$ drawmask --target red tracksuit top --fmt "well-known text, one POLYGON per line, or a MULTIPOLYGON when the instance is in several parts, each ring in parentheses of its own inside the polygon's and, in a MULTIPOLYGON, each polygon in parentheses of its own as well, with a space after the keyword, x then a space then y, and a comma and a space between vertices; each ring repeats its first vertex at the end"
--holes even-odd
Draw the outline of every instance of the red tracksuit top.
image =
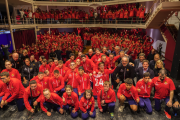
POLYGON ((141 92, 138 92, 139 97, 148 98, 150 97, 151 92, 153 84, 152 82, 145 83, 143 79, 142 81, 138 81, 136 85, 136 88, 141 90, 139 91, 141 92))
POLYGON ((159 78, 160 77, 155 77, 152 79, 153 85, 154 87, 155 85, 155 94, 154 98, 157 99, 163 99, 169 96, 170 96, 170 91, 175 90, 176 89, 174 84, 172 80, 171 79, 166 77, 162 82, 159 78))
POLYGON ((114 56, 113 60, 110 60, 109 57, 107 58, 109 62, 109 65, 108 66, 112 69, 116 68, 115 67, 115 66, 116 59, 117 61, 120 56, 119 54, 118 56, 114 56))
POLYGON ((55 93, 51 93, 50 99, 46 99, 44 96, 45 95, 42 95, 40 100, 40 104, 42 111, 44 111, 46 114, 47 110, 44 106, 43 104, 44 102, 48 102, 53 103, 60 106, 62 109, 63 107, 63 101, 61 97, 57 94, 55 93))
MULTIPOLYGON (((107 66, 109 65, 109 60, 107 58, 109 57, 107 57, 105 62, 104 63, 104 68, 107 69, 111 66, 107 66)), ((98 69, 98 65, 101 61, 102 63, 102 60, 98 61, 97 61, 96 65, 96 69, 98 69)))
POLYGON ((87 99, 83 97, 81 98, 79 106, 80 106, 80 110, 84 112, 84 113, 87 112, 88 109, 90 109, 92 113, 94 111, 95 107, 94 108, 95 104, 95 101, 93 96, 89 99, 87 99))
POLYGON ((126 89, 125 83, 124 83, 120 85, 117 95, 118 99, 120 98, 120 95, 124 95, 126 98, 130 99, 134 99, 136 102, 137 98, 139 98, 137 89, 136 89, 133 85, 129 91, 126 89))
POLYGON ((81 77, 81 75, 78 75, 78 78, 77 78, 79 86, 78 84, 78 92, 84 93, 86 91, 84 90, 90 89, 90 85, 89 74, 84 73, 81 77))
POLYGON ((4 72, 8 72, 11 78, 16 78, 20 80, 21 80, 21 77, 18 70, 13 68, 10 69, 12 70, 9 70, 5 69, 1 71, 1 73, 4 72))
POLYGON ((9 94, 7 92, 7 88, 6 90, 4 83, 5 84, 1 79, 0 81, 0 97, 4 96, 9 97, 5 94, 9 94))
MULTIPOLYGON (((62 77, 64 77, 66 73, 69 69, 63 65, 63 67, 62 68, 56 67, 55 68, 53 71, 56 70, 58 70, 62 77)), ((53 72, 52 75, 54 74, 53 72)))
MULTIPOLYGON (((105 81, 109 81, 109 74, 112 74, 114 72, 115 68, 113 70, 105 69, 104 68, 104 72, 102 73, 103 79, 103 83, 105 81)), ((96 73, 100 72, 99 68, 98 70, 97 68, 96 73)))
POLYGON ((73 88, 77 88, 78 86, 78 78, 77 80, 78 76, 78 73, 74 71, 70 70, 68 70, 64 78, 64 82, 66 82, 67 81, 67 85, 71 85, 73 88), (66 80, 68 79, 68 81, 66 80))
POLYGON ((99 58, 102 58, 100 57, 104 54, 100 53, 99 55, 95 55, 97 54, 93 55, 94 56, 90 59, 96 64, 97 63, 99 58))
POLYGON ((35 100, 38 102, 40 102, 41 98, 40 96, 43 95, 43 87, 39 84, 37 84, 37 86, 35 90, 33 91, 32 89, 30 93, 30 86, 29 86, 25 89, 24 96, 23 96, 25 107, 28 108, 26 109, 30 111, 32 108, 30 104, 29 103, 28 99, 31 99, 31 94, 32 92, 32 97, 37 97, 39 98, 35 100))
POLYGON ((55 67, 59 66, 57 64, 56 66, 54 62, 50 68, 50 73, 52 73, 54 71, 55 67))
POLYGON ((8 84, 4 84, 4 88, 7 88, 8 95, 5 97, 5 96, 1 99, 3 100, 7 100, 5 101, 10 102, 17 98, 20 99, 18 98, 23 98, 24 93, 25 89, 21 82, 21 81, 16 78, 10 78, 10 80, 8 84), (7 99, 7 98, 10 94, 11 96, 11 97, 7 99))
POLYGON ((39 68, 39 72, 43 72, 43 74, 45 70, 46 70, 50 71, 50 67, 47 63, 46 66, 41 65, 39 68))
POLYGON ((77 62, 75 60, 71 61, 70 58, 67 62, 66 60, 65 66, 69 68, 70 68, 70 63, 73 62, 77 62))
POLYGON ((61 75, 56 79, 55 77, 51 77, 49 80, 49 88, 51 92, 58 91, 60 91, 63 87, 64 89, 64 84, 63 77, 61 75))
MULTIPOLYGON (((43 89, 48 88, 49 90, 49 77, 43 77, 43 79, 41 81, 38 77, 36 80, 36 82, 40 84, 41 86, 42 84, 43 89)), ((33 80, 35 79, 32 79, 29 81, 33 80)))
POLYGON ((85 72, 87 73, 91 73, 95 70, 95 66, 94 62, 90 59, 86 59, 86 61, 85 62, 81 62, 81 63, 83 67, 85 72))
POLYGON ((69 105, 74 106, 76 112, 77 111, 79 110, 79 102, 77 94, 74 92, 71 93, 71 96, 67 96, 69 95, 65 92, 63 95, 64 99, 65 97, 65 101, 64 105, 68 105, 67 104, 69 105))
POLYGON ((105 104, 106 103, 116 102, 116 96, 114 90, 113 91, 110 87, 109 89, 105 94, 104 89, 104 88, 100 91, 99 91, 97 99, 99 109, 102 109, 101 102, 101 100, 105 100, 105 104))

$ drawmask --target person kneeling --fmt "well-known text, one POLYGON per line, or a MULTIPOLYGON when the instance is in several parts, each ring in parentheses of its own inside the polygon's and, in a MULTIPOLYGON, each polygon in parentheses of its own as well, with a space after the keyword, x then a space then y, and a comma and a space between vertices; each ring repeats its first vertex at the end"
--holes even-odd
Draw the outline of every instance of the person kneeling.
POLYGON ((50 113, 51 109, 52 109, 61 113, 62 115, 63 113, 63 101, 61 97, 57 94, 52 92, 52 94, 49 89, 48 90, 47 88, 43 90, 43 96, 41 98, 40 104, 42 111, 43 111, 48 115, 46 116, 51 116, 51 111, 50 113), (48 110, 44 107, 45 105, 48 109, 48 110))
POLYGON ((67 111, 67 113, 70 109, 71 113, 71 117, 74 118, 78 117, 79 103, 77 94, 74 92, 73 93, 73 89, 71 85, 66 85, 65 89, 65 93, 63 95, 63 102, 64 104, 63 109, 67 111))
POLYGON ((110 87, 110 83, 109 81, 105 81, 103 86, 105 87, 100 91, 99 91, 97 100, 98 102, 98 106, 101 113, 102 111, 102 113, 107 111, 107 108, 109 108, 109 112, 111 116, 111 119, 115 118, 114 117, 114 112, 115 104, 116 100, 115 93, 110 87))
POLYGON ((95 107, 94 108, 95 104, 94 97, 91 95, 93 95, 91 90, 85 90, 85 91, 82 98, 81 97, 80 104, 80 109, 82 112, 82 119, 84 120, 88 119, 89 116, 93 118, 95 118, 96 114, 95 107))
POLYGON ((123 112, 124 106, 125 108, 124 104, 124 101, 128 101, 129 104, 132 111, 136 112, 138 108, 138 104, 140 100, 139 98, 137 89, 133 86, 133 80, 131 78, 127 78, 126 80, 125 78, 125 83, 121 84, 118 91, 117 96, 119 100, 120 104, 119 111, 122 112, 123 112))

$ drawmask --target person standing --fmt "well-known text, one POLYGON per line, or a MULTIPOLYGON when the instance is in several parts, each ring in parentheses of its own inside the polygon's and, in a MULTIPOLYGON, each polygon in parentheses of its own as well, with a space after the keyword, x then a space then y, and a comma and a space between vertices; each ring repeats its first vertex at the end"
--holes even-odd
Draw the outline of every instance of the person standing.
POLYGON ((4 53, 5 56, 7 60, 9 60, 9 56, 10 54, 9 49, 11 45, 11 40, 10 43, 7 48, 6 46, 5 48, 5 45, 1 44, 1 48, 4 53))

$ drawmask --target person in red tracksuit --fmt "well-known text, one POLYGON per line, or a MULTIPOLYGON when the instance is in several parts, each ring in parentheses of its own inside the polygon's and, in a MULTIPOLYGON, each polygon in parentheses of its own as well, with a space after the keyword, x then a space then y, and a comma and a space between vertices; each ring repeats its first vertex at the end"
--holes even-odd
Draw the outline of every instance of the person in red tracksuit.
POLYGON ((35 111, 34 106, 38 106, 37 105, 39 101, 40 103, 41 95, 43 95, 43 87, 39 84, 35 81, 37 80, 33 80, 29 83, 31 84, 26 88, 23 96, 24 102, 26 109, 32 113, 36 112, 35 111))
POLYGON ((15 100, 18 110, 19 111, 23 111, 25 108, 23 98, 24 93, 25 89, 21 82, 21 81, 16 78, 11 78, 8 72, 3 72, 0 74, 1 78, 1 79, 4 83, 3 88, 8 90, 4 91, 7 92, 6 96, 3 97, 1 103, 1 107, 2 109, 4 105, 6 105, 14 100, 15 100), (7 96, 11 95, 10 96, 10 97, 7 96))
POLYGON ((124 10, 125 9, 121 8, 119 14, 120 14, 119 19, 120 17, 120 21, 118 22, 123 23, 124 21, 124 10))
POLYGON ((107 55, 102 55, 101 57, 96 64, 96 69, 98 69, 98 66, 100 62, 104 63, 104 69, 109 69, 110 66, 107 65, 109 65, 109 61, 106 56, 107 55))
POLYGON ((75 56, 74 53, 70 53, 69 58, 70 56, 70 59, 66 61, 65 66, 69 68, 70 68, 70 64, 71 62, 75 62, 74 58, 75 60, 75 56))
POLYGON ((115 57, 113 53, 110 53, 108 58, 107 58, 109 62, 109 66, 108 64, 109 68, 114 69, 115 67, 115 63, 118 59, 120 56, 121 55, 116 56, 115 57))
POLYGON ((124 18, 125 22, 128 22, 128 19, 129 17, 127 9, 124 11, 124 18))
POLYGON ((110 83, 109 81, 105 81, 103 86, 104 86, 102 90, 98 93, 98 97, 97 99, 99 111, 103 113, 107 111, 107 107, 109 110, 109 112, 111 116, 111 119, 113 119, 114 115, 115 104, 116 100, 116 96, 114 90, 113 91, 110 87, 110 83))
POLYGON ((141 9, 139 17, 141 19, 141 23, 142 23, 146 22, 142 20, 144 20, 145 9, 146 11, 145 7, 145 5, 143 9, 142 7, 142 11, 141 9))
POLYGON ((63 87, 64 89, 64 84, 63 77, 60 75, 58 70, 55 70, 54 72, 54 76, 49 79, 49 88, 51 92, 59 93, 57 92, 61 91, 62 92, 63 87))
POLYGON ((132 23, 134 15, 134 8, 129 6, 129 19, 131 23, 132 23))
POLYGON ((81 65, 78 70, 79 74, 77 80, 78 78, 78 89, 79 99, 81 99, 82 98, 85 91, 85 90, 90 89, 90 81, 89 77, 90 79, 89 74, 84 73, 84 69, 81 65))
POLYGON ((149 98, 150 98, 151 91, 153 86, 152 80, 150 78, 150 74, 151 73, 147 72, 143 74, 143 79, 137 82, 136 86, 138 93, 138 94, 140 98, 139 106, 142 108, 146 107, 144 108, 146 108, 146 112, 149 114, 152 114, 152 109, 151 102, 149 98))
POLYGON ((73 91, 78 95, 78 91, 77 86, 78 88, 78 82, 76 81, 78 81, 77 77, 78 79, 78 74, 79 73, 75 72, 75 62, 71 62, 70 65, 70 67, 71 69, 67 71, 66 75, 64 77, 64 81, 67 82, 67 85, 71 85, 73 87, 73 91))
POLYGON ((5 90, 7 90, 7 88, 5 88, 4 84, 5 84, 1 79, 0 82, 0 104, 2 100, 3 97, 5 97, 3 96, 8 97, 9 93, 5 90))
POLYGON ((63 102, 64 104, 63 108, 64 110, 69 111, 69 107, 73 107, 71 109, 71 117, 74 118, 78 117, 79 103, 78 99, 78 95, 74 92, 73 91, 73 87, 70 85, 66 85, 65 90, 67 92, 64 93, 62 99, 63 97, 63 102))
POLYGON ((117 96, 119 100, 120 104, 119 111, 122 112, 123 112, 124 106, 125 108, 124 103, 124 101, 128 101, 129 104, 131 109, 133 110, 131 111, 135 111, 133 112, 137 111, 138 107, 138 104, 140 100, 140 98, 139 98, 137 89, 133 86, 133 80, 130 78, 126 78, 124 82, 126 83, 121 84, 118 91, 117 96))
POLYGON ((56 112, 61 112, 59 113, 63 114, 63 101, 61 97, 57 94, 55 93, 51 93, 50 90, 46 88, 46 89, 43 90, 43 95, 41 97, 40 104, 42 111, 43 111, 48 115, 46 116, 51 116, 51 109, 54 109, 58 111, 56 112), (48 109, 48 110, 44 107, 45 105, 48 109))
POLYGON ((83 97, 81 98, 79 106, 80 106, 80 110, 82 111, 82 119, 85 120, 89 118, 90 115, 91 118, 95 118, 96 117, 95 102, 92 91, 90 90, 85 90, 83 97))
POLYGON ((99 52, 101 51, 97 48, 96 49, 96 53, 97 54, 93 55, 94 56, 90 59, 96 64, 103 54, 99 52))
POLYGON ((6 69, 3 69, 1 73, 4 72, 8 72, 11 78, 16 78, 20 80, 21 80, 21 77, 18 70, 13 68, 12 67, 12 63, 10 61, 6 60, 5 63, 5 65, 6 69))
POLYGON ((57 68, 58 64, 58 59, 56 58, 55 57, 54 62, 51 67, 50 69, 50 73, 52 73, 56 66, 57 68))
MULTIPOLYGON (((65 66, 64 64, 63 66, 63 61, 61 60, 58 61, 58 65, 59 66, 55 67, 53 71, 58 70, 61 76, 64 77, 66 73, 69 69, 66 67, 65 66)), ((53 72, 52 75, 53 77, 53 72)))
POLYGON ((81 63, 84 69, 85 73, 89 73, 87 74, 92 73, 93 73, 94 70, 95 72, 95 65, 91 59, 87 59, 86 55, 81 55, 82 62, 81 63))
POLYGON ((39 68, 39 72, 43 72, 43 74, 45 70, 50 70, 50 68, 48 64, 47 65, 47 61, 48 60, 44 59, 42 60, 42 64, 39 68))

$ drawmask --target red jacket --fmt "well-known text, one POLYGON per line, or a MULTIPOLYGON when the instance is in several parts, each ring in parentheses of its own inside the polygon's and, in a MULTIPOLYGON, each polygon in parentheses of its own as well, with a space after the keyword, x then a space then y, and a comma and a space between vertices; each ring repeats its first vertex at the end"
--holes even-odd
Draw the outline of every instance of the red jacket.
POLYGON ((145 83, 143 79, 142 81, 138 81, 136 85, 136 88, 141 90, 139 91, 141 92, 138 92, 139 97, 148 98, 150 97, 151 92, 153 84, 152 82, 145 83))
POLYGON ((49 77, 43 77, 43 79, 41 81, 39 78, 35 79, 33 78, 29 81, 36 80, 36 82, 40 84, 43 88, 43 89, 48 88, 49 90, 49 77))
POLYGON ((83 97, 81 98, 79 106, 80 106, 80 110, 84 112, 84 113, 87 112, 88 109, 91 109, 91 112, 93 112, 95 108, 94 107, 95 105, 95 101, 93 95, 89 100, 83 97))
POLYGON ((39 98, 35 100, 38 102, 40 102, 41 98, 40 95, 43 95, 43 87, 39 84, 37 84, 37 86, 35 90, 33 92, 32 89, 30 93, 30 86, 29 86, 25 89, 24 96, 23 96, 25 107, 28 108, 26 109, 30 111, 32 108, 30 104, 29 103, 28 99, 30 98, 31 100, 31 94, 32 92, 32 97, 37 97, 39 98))
POLYGON ((78 87, 78 92, 84 93, 86 91, 84 90, 90 89, 90 85, 89 74, 84 73, 82 76, 80 75, 79 74, 77 79, 79 84, 78 87))
POLYGON ((124 14, 124 18, 128 18, 128 11, 125 11, 124 14))
POLYGON ((41 65, 39 68, 39 72, 43 72, 43 74, 45 70, 46 70, 50 71, 50 67, 47 63, 46 66, 41 65))
POLYGON ((54 71, 55 67, 59 66, 57 64, 56 66, 54 62, 50 68, 50 73, 52 73, 54 71))
POLYGON ((144 8, 143 12, 141 9, 140 13, 139 18, 144 18, 145 8, 144 8))
POLYGON ((78 76, 78 73, 74 71, 70 70, 68 70, 64 78, 64 82, 65 82, 67 81, 67 85, 71 85, 73 88, 77 88, 78 86, 78 78, 77 80, 78 76))
POLYGON ((99 109, 102 109, 101 102, 101 100, 105 100, 105 104, 106 103, 116 102, 116 96, 114 90, 113 91, 110 87, 109 89, 105 94, 104 89, 104 88, 100 91, 99 91, 97 99, 99 109))
POLYGON ((8 97, 6 94, 10 95, 7 93, 7 88, 5 88, 5 84, 1 79, 0 81, 0 97, 4 96, 8 97))
MULTIPOLYGON (((53 71, 56 70, 58 70, 60 73, 62 77, 64 77, 66 73, 69 69, 63 65, 63 67, 62 68, 56 67, 55 67, 53 71)), ((53 72, 52 75, 54 74, 53 72)))
POLYGON ((71 61, 70 58, 67 62, 66 60, 65 66, 69 68, 70 68, 70 64, 71 62, 75 62, 75 60, 71 61))
POLYGON ((62 75, 61 77, 60 75, 58 79, 54 78, 56 77, 51 77, 49 80, 49 87, 51 92, 58 91, 60 91, 63 87, 64 89, 64 83, 62 75))
POLYGON ((16 78, 20 80, 21 80, 21 77, 18 70, 13 68, 10 69, 12 70, 8 70, 6 69, 2 70, 1 74, 3 72, 8 72, 11 78, 16 78))
POLYGON ((175 90, 176 89, 174 84, 172 80, 171 79, 166 77, 163 81, 159 80, 159 77, 155 77, 152 79, 153 85, 154 87, 155 85, 155 94, 154 98, 157 99, 163 99, 169 96, 170 96, 170 91, 175 90))
POLYGON ((85 62, 81 62, 81 63, 83 67, 85 72, 88 73, 92 73, 95 69, 95 65, 91 59, 86 59, 86 61, 85 62))
MULTIPOLYGON (((104 69, 104 71, 101 75, 103 76, 103 81, 109 81, 109 74, 112 74, 113 73, 115 69, 111 70, 107 69, 104 69)), ((101 72, 101 71, 97 69, 96 72, 96 73, 101 72)))
POLYGON ((109 57, 107 58, 109 62, 109 65, 108 66, 112 69, 116 68, 115 67, 115 66, 116 59, 117 61, 120 56, 119 54, 118 56, 114 56, 113 60, 110 60, 109 57))
POLYGON ((99 91, 102 89, 103 89, 104 78, 103 75, 95 74, 93 74, 92 77, 93 86, 93 90, 92 91, 94 96, 97 96, 99 91))
POLYGON ((121 11, 120 9, 120 17, 118 18, 124 18, 124 10, 121 11))
MULTIPOLYGON (((110 67, 109 64, 109 60, 107 58, 106 61, 104 63, 104 68, 107 69, 110 67)), ((98 61, 97 61, 96 65, 96 69, 98 69, 98 65, 101 61, 102 63, 102 60, 98 61)))
POLYGON ((100 53, 99 55, 95 55, 97 54, 93 55, 94 56, 90 59, 96 64, 97 63, 99 58, 102 58, 100 57, 104 54, 100 53))
POLYGON ((25 89, 21 82, 21 81, 16 78, 10 78, 10 80, 7 86, 7 84, 4 84, 4 88, 7 88, 8 95, 3 97, 2 100, 7 100, 5 101, 10 102, 17 98, 23 98, 24 93, 25 89), (10 94, 11 96, 11 97, 7 99, 7 98, 10 94))
POLYGON ((43 104, 44 102, 48 102, 58 105, 62 108, 63 108, 63 101, 61 97, 57 94, 55 93, 51 93, 50 99, 46 99, 43 94, 41 97, 40 104, 42 111, 44 111, 46 114, 47 110, 44 106, 43 104))
POLYGON ((120 86, 117 94, 118 100, 122 94, 123 95, 127 98, 130 99, 134 99, 136 102, 137 98, 139 98, 137 89, 135 88, 137 87, 132 86, 130 90, 128 91, 126 88, 125 83, 121 84, 120 86))
POLYGON ((68 105, 67 104, 69 105, 74 106, 76 112, 77 111, 79 110, 79 102, 77 94, 74 92, 71 93, 71 96, 67 96, 69 95, 65 92, 63 95, 64 99, 65 97, 65 101, 64 105, 68 105))

